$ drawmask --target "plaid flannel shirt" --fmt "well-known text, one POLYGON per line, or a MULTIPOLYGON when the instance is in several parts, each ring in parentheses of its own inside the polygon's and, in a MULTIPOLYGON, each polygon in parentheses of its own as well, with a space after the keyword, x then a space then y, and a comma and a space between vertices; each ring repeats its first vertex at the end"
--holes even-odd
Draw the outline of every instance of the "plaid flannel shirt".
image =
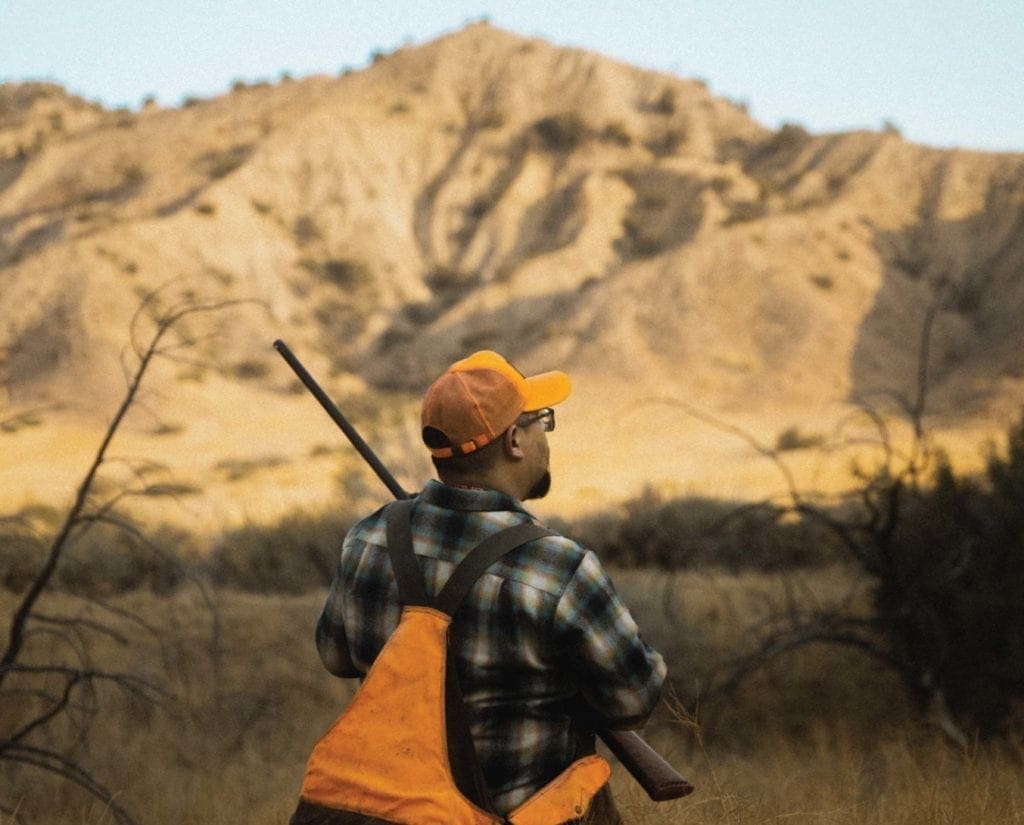
MULTIPOLYGON (((608 727, 629 727, 644 721, 658 701, 666 670, 662 657, 642 640, 637 626, 595 554, 566 537, 542 538, 516 549, 491 566, 474 586, 452 620, 453 646, 469 722, 480 763, 498 812, 508 813, 558 774, 581 753, 594 751, 593 733, 580 721, 582 709, 608 727)), ((326 669, 338 676, 363 676, 399 622, 401 607, 386 547, 384 507, 353 527, 344 540, 340 563, 317 626, 316 645, 326 669), (354 672, 344 665, 350 656, 354 672)), ((460 560, 487 536, 509 526, 536 519, 515 499, 497 491, 453 488, 431 480, 417 498, 412 517, 414 550, 421 563, 428 594, 436 596, 460 560)))

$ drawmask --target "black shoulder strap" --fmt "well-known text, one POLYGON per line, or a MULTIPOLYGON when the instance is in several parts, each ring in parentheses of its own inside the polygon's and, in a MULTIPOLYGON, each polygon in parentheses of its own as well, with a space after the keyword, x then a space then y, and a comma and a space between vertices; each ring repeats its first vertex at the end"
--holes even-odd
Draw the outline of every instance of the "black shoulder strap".
POLYGON ((389 506, 386 513, 386 525, 387 547, 393 570, 398 586, 400 603, 404 606, 432 606, 432 601, 426 593, 422 573, 414 554, 411 531, 411 514, 413 503, 412 499, 397 500, 389 506))
MULTIPOLYGON (((451 650, 453 636, 449 634, 449 654, 446 661, 446 711, 449 764, 456 784, 465 796, 483 809, 493 813, 495 809, 474 745, 458 676, 456 662, 451 650)), ((485 570, 504 555, 528 542, 555 533, 532 523, 524 523, 494 533, 474 548, 456 568, 438 595, 434 606, 448 615, 454 615, 462 601, 485 570)))
POLYGON ((490 536, 470 551, 454 571, 435 600, 435 607, 448 615, 453 615, 474 584, 487 569, 505 554, 533 540, 551 535, 557 535, 552 531, 532 523, 523 523, 502 530, 490 536))
POLYGON ((527 522, 498 531, 473 548, 458 565, 436 598, 432 599, 426 591, 421 570, 414 554, 411 530, 412 499, 395 501, 386 512, 386 529, 388 550, 403 606, 431 606, 450 616, 454 614, 469 591, 482 574, 502 556, 528 542, 557 533, 539 525, 527 522))
MULTIPOLYGON (((399 590, 399 597, 404 606, 430 606, 452 616, 475 583, 488 567, 509 552, 533 540, 556 533, 533 523, 523 523, 494 533, 474 548, 458 565, 434 601, 427 595, 421 572, 413 551, 411 529, 412 500, 400 500, 390 506, 386 515, 388 549, 399 590)), ((493 813, 494 807, 475 750, 453 656, 448 655, 446 660, 445 695, 449 765, 456 785, 464 795, 481 808, 493 813)))

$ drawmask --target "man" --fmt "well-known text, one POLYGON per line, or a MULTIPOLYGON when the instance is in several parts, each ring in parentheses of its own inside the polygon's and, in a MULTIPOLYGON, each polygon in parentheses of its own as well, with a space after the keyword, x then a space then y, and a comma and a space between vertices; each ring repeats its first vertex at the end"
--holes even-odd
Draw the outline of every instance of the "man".
MULTIPOLYGON (((505 816, 583 755, 594 752, 594 727, 623 728, 640 726, 656 705, 665 673, 664 661, 642 639, 634 621, 595 555, 568 538, 553 534, 522 545, 492 564, 469 592, 453 619, 451 644, 475 750, 494 809, 505 816)), ((526 378, 497 353, 484 350, 454 364, 427 390, 422 407, 423 441, 431 453, 440 481, 430 481, 416 498, 410 518, 414 549, 429 595, 436 596, 458 563, 486 538, 508 527, 536 520, 520 502, 545 496, 551 484, 548 436, 555 426, 554 408, 570 394, 569 376, 557 371, 526 378)), ((386 507, 352 527, 344 542, 339 567, 317 627, 317 647, 325 667, 337 676, 364 676, 399 622, 402 610, 387 548, 386 507)), ((606 786, 591 803, 587 822, 621 822, 606 786)))

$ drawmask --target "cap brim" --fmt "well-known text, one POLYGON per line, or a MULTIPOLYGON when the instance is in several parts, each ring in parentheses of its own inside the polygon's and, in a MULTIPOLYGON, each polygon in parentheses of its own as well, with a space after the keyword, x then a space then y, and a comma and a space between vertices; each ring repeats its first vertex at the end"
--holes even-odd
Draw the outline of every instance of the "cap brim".
POLYGON ((566 399, 571 394, 571 381, 566 373, 559 371, 551 371, 526 378, 524 390, 524 411, 533 411, 557 405, 566 399))

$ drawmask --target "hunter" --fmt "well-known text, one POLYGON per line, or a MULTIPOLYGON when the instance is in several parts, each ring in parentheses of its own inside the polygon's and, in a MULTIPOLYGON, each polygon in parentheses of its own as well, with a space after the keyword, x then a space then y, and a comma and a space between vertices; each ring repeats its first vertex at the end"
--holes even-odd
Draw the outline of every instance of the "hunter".
POLYGON ((312 756, 300 805, 293 822, 501 823, 553 825, 575 822, 608 825, 622 822, 607 785, 608 765, 595 752, 595 728, 628 729, 642 726, 657 704, 666 670, 662 657, 646 643, 595 553, 538 523, 522 502, 543 497, 551 486, 548 434, 555 429, 555 407, 570 395, 570 378, 561 370, 525 377, 499 354, 484 350, 455 363, 428 388, 422 404, 422 436, 438 474, 413 499, 391 503, 356 524, 345 536, 338 569, 316 628, 316 645, 325 668, 336 676, 365 678, 354 700, 312 756))

